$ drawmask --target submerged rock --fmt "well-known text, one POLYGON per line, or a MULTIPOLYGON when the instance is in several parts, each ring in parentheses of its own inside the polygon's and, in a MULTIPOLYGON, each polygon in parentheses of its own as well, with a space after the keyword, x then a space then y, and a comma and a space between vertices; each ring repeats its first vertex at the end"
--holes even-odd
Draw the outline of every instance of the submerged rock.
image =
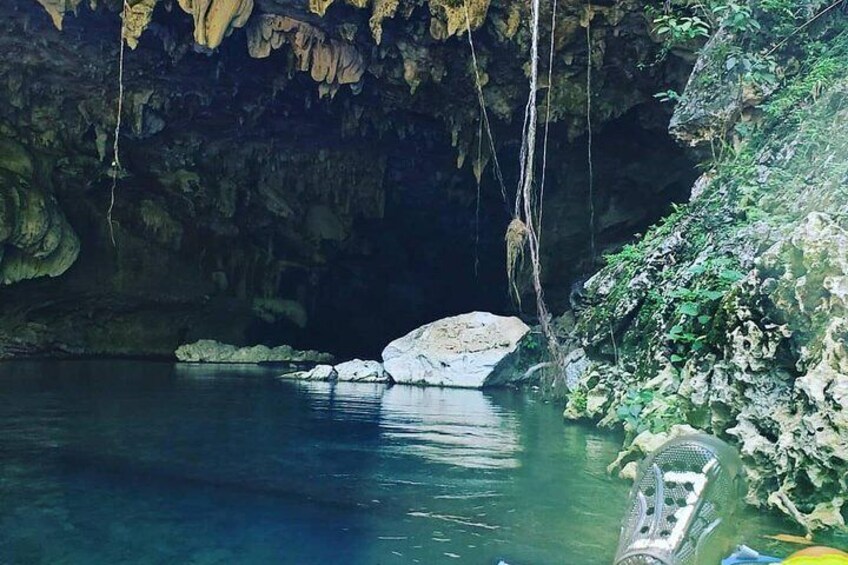
POLYGON ((503 317, 483 312, 474 312, 440 320, 423 326, 392 342, 383 351, 382 356, 385 369, 396 383, 472 388, 504 384, 510 381, 508 370, 512 368, 511 359, 518 349, 519 342, 530 331, 529 327, 516 317, 503 317))
POLYGON ((271 348, 264 345, 241 347, 227 344, 223 344, 213 340, 200 340, 196 342, 180 346, 175 352, 177 359, 184 362, 217 363, 252 363, 275 362, 308 363, 319 363, 332 361, 332 355, 315 351, 302 351, 283 345, 271 348))

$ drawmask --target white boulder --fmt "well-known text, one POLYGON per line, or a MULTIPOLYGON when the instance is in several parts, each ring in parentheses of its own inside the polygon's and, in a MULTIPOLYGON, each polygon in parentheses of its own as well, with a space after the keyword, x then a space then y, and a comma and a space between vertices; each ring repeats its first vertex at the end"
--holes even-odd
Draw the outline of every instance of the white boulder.
POLYGON ((510 382, 510 358, 517 351, 520 340, 530 331, 529 327, 516 317, 505 317, 483 312, 473 312, 436 321, 421 327, 390 343, 382 352, 383 366, 395 383, 470 388, 478 388, 510 382))
POLYGON ((317 366, 307 371, 303 371, 288 373, 281 375, 280 378, 287 379, 302 380, 325 381, 333 381, 337 379, 337 374, 335 368, 330 365, 317 365, 317 366))
POLYGON ((337 374, 337 380, 345 382, 356 382, 387 383, 392 381, 386 373, 382 364, 376 361, 364 361, 359 359, 356 359, 336 365, 334 368, 337 374))
POLYGON ((351 382, 370 383, 392 383, 391 379, 383 368, 382 364, 376 361, 366 361, 355 359, 335 366, 327 365, 318 365, 310 370, 283 374, 280 378, 298 380, 351 382))

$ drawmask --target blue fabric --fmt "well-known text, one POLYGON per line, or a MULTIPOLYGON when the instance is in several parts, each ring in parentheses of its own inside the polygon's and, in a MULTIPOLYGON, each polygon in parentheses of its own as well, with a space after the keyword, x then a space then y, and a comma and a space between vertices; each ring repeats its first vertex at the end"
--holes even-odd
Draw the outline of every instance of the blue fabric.
POLYGON ((759 564, 772 564, 779 563, 783 560, 778 558, 762 555, 747 546, 740 546, 732 555, 722 561, 720 565, 736 565, 759 564))

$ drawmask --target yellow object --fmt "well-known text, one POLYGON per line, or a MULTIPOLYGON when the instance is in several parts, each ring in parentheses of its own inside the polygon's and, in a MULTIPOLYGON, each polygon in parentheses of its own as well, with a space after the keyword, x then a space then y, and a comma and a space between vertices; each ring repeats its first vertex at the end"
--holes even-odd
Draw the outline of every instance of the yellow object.
POLYGON ((782 565, 848 565, 848 554, 835 549, 822 547, 813 547, 797 552, 784 561, 782 565))

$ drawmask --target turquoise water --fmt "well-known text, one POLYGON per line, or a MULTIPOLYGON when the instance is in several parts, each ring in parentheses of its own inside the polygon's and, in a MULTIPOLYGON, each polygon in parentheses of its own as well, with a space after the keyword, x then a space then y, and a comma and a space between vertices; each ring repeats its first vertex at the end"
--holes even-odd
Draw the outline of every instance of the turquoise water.
MULTIPOLYGON (((583 426, 563 425, 559 409, 520 394, 356 384, 299 383, 276 380, 274 370, 243 368, 216 368, 133 362, 25 362, 0 365, 0 563, 184 563, 493 564, 503 558, 513 564, 606 564, 612 558, 629 485, 607 476, 605 468, 619 450, 620 438, 583 426)), ((780 523, 752 515, 749 527, 769 530, 780 523)))

